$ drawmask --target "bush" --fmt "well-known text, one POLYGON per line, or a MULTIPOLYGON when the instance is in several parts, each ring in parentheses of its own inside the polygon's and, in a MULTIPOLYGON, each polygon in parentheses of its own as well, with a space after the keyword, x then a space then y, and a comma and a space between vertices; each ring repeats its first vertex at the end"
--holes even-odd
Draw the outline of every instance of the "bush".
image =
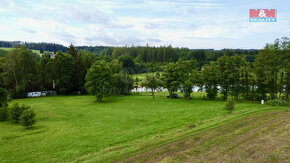
POLYGON ((35 122, 35 115, 36 115, 34 111, 33 110, 29 108, 29 109, 24 110, 21 115, 20 117, 20 121, 23 126, 27 127, 27 128, 32 126, 35 122))
POLYGON ((7 106, 7 96, 8 98, 6 90, 0 87, 0 107, 7 106))
POLYGON ((16 102, 10 109, 10 114, 11 118, 17 122, 19 121, 21 115, 24 110, 30 109, 30 107, 28 106, 24 106, 26 105, 19 106, 18 102, 17 104, 16 102))
POLYGON ((14 89, 13 89, 12 93, 12 97, 16 99, 20 98, 24 98, 27 97, 26 91, 24 87, 22 86, 18 86, 14 89))
POLYGON ((0 121, 4 121, 8 119, 9 116, 8 109, 7 107, 0 107, 0 121))
POLYGON ((232 98, 228 98, 225 109, 230 113, 234 110, 234 100, 232 98))
POLYGON ((271 101, 267 101, 266 104, 274 106, 290 106, 290 103, 286 101, 280 100, 269 100, 271 101))

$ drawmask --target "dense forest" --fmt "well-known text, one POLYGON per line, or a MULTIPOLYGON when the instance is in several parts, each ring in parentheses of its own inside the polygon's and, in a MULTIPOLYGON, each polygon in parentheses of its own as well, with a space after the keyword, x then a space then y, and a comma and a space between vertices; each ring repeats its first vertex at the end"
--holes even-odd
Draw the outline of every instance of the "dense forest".
POLYGON ((178 90, 182 90, 186 99, 190 99, 190 95, 194 86, 204 87, 208 98, 215 98, 220 92, 226 100, 229 95, 237 99, 255 100, 267 99, 288 99, 290 83, 290 46, 289 39, 284 37, 266 45, 263 49, 259 50, 226 49, 218 50, 194 50, 186 48, 174 48, 170 46, 152 47, 147 46, 139 47, 103 47, 99 46, 93 47, 86 46, 78 47, 71 45, 67 48, 61 45, 44 43, 30 43, 10 42, 10 44, 4 41, 0 42, 0 46, 11 47, 16 47, 8 52, 0 52, 0 86, 6 89, 13 98, 18 98, 25 97, 27 92, 32 91, 49 90, 53 90, 53 82, 55 85, 55 90, 60 94, 73 94, 77 92, 97 94, 101 96, 111 94, 129 94, 133 86, 134 80, 130 74, 153 72, 158 72, 156 76, 147 76, 146 81, 143 83, 150 88, 162 87, 168 89, 171 98, 178 90), (44 53, 39 56, 37 56, 28 49, 40 49, 53 52, 57 50, 56 54, 53 58, 50 53, 44 53))
POLYGON ((45 51, 55 52, 60 51, 65 52, 67 48, 67 47, 64 46, 59 44, 51 43, 37 43, 29 42, 13 41, 0 41, 0 47, 8 47, 13 48, 11 47, 26 45, 27 49, 40 50, 41 54, 42 53, 45 51))

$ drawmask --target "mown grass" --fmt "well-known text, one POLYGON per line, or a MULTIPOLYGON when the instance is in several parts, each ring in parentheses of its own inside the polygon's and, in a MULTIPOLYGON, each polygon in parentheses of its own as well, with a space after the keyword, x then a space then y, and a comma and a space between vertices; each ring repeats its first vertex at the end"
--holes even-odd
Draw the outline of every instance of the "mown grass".
POLYGON ((270 106, 253 103, 236 103, 236 109, 231 115, 224 109, 225 101, 214 101, 206 100, 196 97, 192 100, 188 101, 181 99, 168 99, 163 96, 157 96, 155 100, 148 96, 142 96, 132 95, 130 96, 107 97, 103 103, 96 103, 95 97, 91 96, 58 96, 22 99, 12 101, 12 104, 16 102, 29 105, 34 109, 37 115, 37 124, 31 129, 26 129, 10 121, 6 122, 0 122, 0 160, 7 162, 67 162, 78 161, 101 162, 109 162, 118 160, 157 146, 179 139, 189 134, 213 127, 218 124, 224 123, 229 120, 249 113, 272 109, 284 109, 277 107, 274 108, 270 106))
POLYGON ((289 145, 289 136, 290 132, 289 127, 290 113, 283 110, 271 110, 269 111, 260 112, 241 117, 215 128, 204 131, 164 145, 160 147, 154 148, 121 161, 124 162, 199 162, 270 162, 289 162, 290 150, 288 149, 289 145))

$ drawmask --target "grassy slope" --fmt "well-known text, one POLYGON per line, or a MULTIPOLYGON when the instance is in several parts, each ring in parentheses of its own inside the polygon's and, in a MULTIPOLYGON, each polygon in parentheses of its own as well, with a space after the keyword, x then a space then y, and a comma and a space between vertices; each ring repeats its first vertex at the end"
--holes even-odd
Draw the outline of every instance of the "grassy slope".
MULTIPOLYGON (((138 85, 139 83, 139 86, 142 82, 143 81, 145 80, 146 75, 152 75, 156 73, 143 73, 141 74, 133 74, 132 76, 135 81, 136 77, 139 79, 138 85)), ((161 72, 160 75, 162 74, 161 72)), ((136 84, 135 82, 134 84, 136 84)))
POLYGON ((156 148, 144 152, 121 161, 124 162, 290 162, 290 143, 289 139, 290 135, 290 112, 274 110, 276 111, 272 111, 260 112, 246 116, 234 121, 209 130, 204 131, 156 148))
POLYGON ((26 130, 23 127, 12 122, 0 122, 0 160, 5 161, 29 162, 74 161, 105 162, 118 160, 146 150, 181 138, 225 121, 248 113, 271 109, 276 109, 269 106, 250 103, 238 103, 234 112, 230 116, 224 109, 225 101, 209 101, 198 99, 187 101, 180 99, 167 99, 163 97, 158 97, 154 100, 148 96, 135 96, 113 97, 107 98, 105 102, 100 104, 96 103, 94 96, 57 96, 55 97, 47 97, 16 100, 12 102, 17 102, 30 105, 37 112, 37 123, 33 129, 26 130))
MULTIPOLYGON (((14 48, 0 47, 1 50, 8 51, 12 51, 13 49, 14 48)), ((40 50, 31 50, 32 52, 36 54, 41 55, 40 50)))

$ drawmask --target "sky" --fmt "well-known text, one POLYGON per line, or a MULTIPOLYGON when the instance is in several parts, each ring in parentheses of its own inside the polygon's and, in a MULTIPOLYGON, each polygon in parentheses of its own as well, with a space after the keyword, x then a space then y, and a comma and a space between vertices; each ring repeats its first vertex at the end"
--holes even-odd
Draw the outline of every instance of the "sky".
POLYGON ((144 46, 148 44, 150 46, 160 46, 187 47, 193 49, 218 49, 229 48, 252 49, 259 49, 264 47, 266 43, 270 43, 277 39, 285 36, 290 37, 290 0, 180 0, 70 0, 0 0, 0 40, 14 41, 41 42, 49 42, 62 44, 66 46, 70 44, 79 45, 98 46, 102 45, 107 46, 144 46), (249 22, 249 9, 277 9, 277 22, 249 22))

